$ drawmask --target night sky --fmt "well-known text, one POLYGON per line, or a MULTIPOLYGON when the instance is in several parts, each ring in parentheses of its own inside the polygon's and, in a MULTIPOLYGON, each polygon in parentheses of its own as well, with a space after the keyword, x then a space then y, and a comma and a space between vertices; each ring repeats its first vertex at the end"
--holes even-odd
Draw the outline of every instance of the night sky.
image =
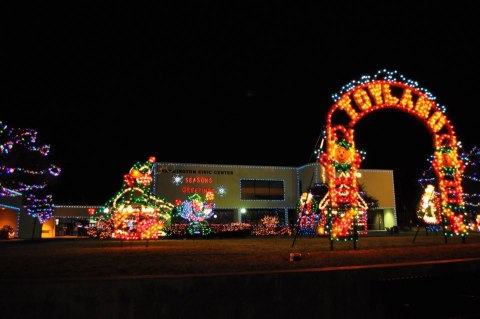
MULTIPOLYGON (((381 69, 395 70, 432 92, 447 109, 447 114, 466 150, 477 144, 476 120, 478 87, 480 34, 479 10, 474 1, 464 1, 431 7, 424 4, 386 1, 347 4, 338 2, 308 6, 297 1, 266 4, 261 2, 214 5, 199 4, 193 5, 181 4, 177 1, 159 1, 157 5, 142 6, 130 2, 131 7, 116 2, 108 3, 51 5, 40 1, 23 8, 2 4, 3 27, 1 58, 1 120, 10 126, 37 129, 41 140, 51 145, 51 157, 63 170, 53 190, 55 204, 101 205, 119 190, 123 176, 135 162, 155 156, 157 161, 168 162, 299 166, 313 160, 312 153, 333 102, 331 96, 352 80, 381 69)), ((427 157, 433 153, 432 136, 416 118, 395 110, 381 110, 362 119, 356 126, 356 147, 368 152, 362 168, 394 170, 397 195, 397 209, 413 209, 419 198, 420 187, 416 181, 428 166, 427 157), (391 139, 389 144, 379 137, 391 139)))

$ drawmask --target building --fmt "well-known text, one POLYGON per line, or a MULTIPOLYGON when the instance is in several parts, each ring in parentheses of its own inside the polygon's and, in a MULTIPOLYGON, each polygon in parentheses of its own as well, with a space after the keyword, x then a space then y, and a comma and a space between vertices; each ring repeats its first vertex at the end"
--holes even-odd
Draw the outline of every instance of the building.
MULTIPOLYGON (((317 188, 325 182, 325 175, 323 167, 317 163, 312 163, 297 167, 263 166, 221 165, 172 163, 155 163, 154 186, 156 195, 164 198, 173 204, 176 200, 182 200, 195 193, 205 196, 206 192, 212 191, 215 195, 216 215, 217 221, 211 221, 215 223, 240 222, 258 222, 264 215, 274 215, 278 217, 280 222, 287 225, 296 222, 296 207, 301 194, 311 188, 314 194, 320 197, 325 195, 326 191, 317 188)), ((359 182, 368 194, 379 200, 379 208, 369 212, 368 230, 382 230, 397 225, 393 177, 393 170, 360 170, 362 175, 359 182)))
POLYGON ((87 236, 87 228, 93 223, 92 218, 92 209, 95 210, 98 206, 67 205, 55 205, 53 217, 44 223, 42 229, 42 238, 50 238, 62 236, 87 236))
POLYGON ((41 227, 37 220, 27 214, 22 204, 23 198, 22 194, 0 186, 0 229, 4 228, 12 228, 12 233, 10 238, 40 238, 41 227))
MULTIPOLYGON (((172 163, 155 163, 154 180, 153 185, 155 195, 164 199, 173 204, 178 200, 183 200, 196 193, 204 197, 207 192, 213 192, 215 196, 215 218, 209 223, 257 223, 266 215, 277 216, 281 224, 290 225, 296 222, 297 215, 296 208, 300 195, 311 187, 314 194, 321 198, 326 194, 326 188, 319 187, 325 182, 325 174, 322 166, 317 163, 311 163, 298 167, 264 166, 229 165, 172 163)), ((397 225, 393 176, 393 170, 360 170, 361 176, 359 182, 367 193, 378 200, 379 207, 368 214, 368 230, 383 230, 397 225)), ((87 227, 92 223, 90 211, 99 206, 85 206, 66 205, 55 206, 54 217, 43 224, 42 233, 42 238, 62 236, 85 236, 87 227)))

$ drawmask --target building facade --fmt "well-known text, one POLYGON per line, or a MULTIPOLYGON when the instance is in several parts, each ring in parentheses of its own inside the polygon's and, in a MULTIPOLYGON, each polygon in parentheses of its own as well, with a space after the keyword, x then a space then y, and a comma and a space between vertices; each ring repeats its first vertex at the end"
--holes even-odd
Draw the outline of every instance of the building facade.
MULTIPOLYGON (((155 194, 173 203, 177 200, 183 200, 196 193, 204 197, 207 192, 215 193, 216 217, 218 221, 211 221, 216 223, 237 222, 258 222, 264 215, 277 216, 280 222, 286 225, 295 223, 297 217, 296 208, 300 195, 310 188, 316 196, 322 197, 326 195, 326 190, 319 187, 325 184, 326 177, 323 167, 317 163, 312 163, 297 167, 227 165, 171 163, 160 163, 155 163, 154 182, 155 194)), ((369 212, 369 222, 368 229, 373 230, 382 230, 397 225, 393 176, 393 170, 360 170, 361 175, 359 182, 367 193, 378 200, 378 208, 369 212)))
POLYGON ((23 195, 14 191, 5 188, 1 188, 0 193, 0 229, 5 228, 13 229, 9 238, 40 238, 41 232, 41 226, 36 219, 27 214, 23 206, 23 195))
MULTIPOLYGON (((222 224, 238 222, 256 224, 265 216, 276 216, 282 225, 291 225, 295 223, 297 218, 296 208, 300 195, 310 188, 315 195, 322 199, 326 192, 326 187, 321 188, 325 181, 325 174, 322 166, 317 163, 311 163, 298 167, 197 164, 196 164, 158 162, 155 165, 153 186, 155 195, 173 204, 178 200, 182 201, 195 194, 199 194, 204 199, 207 192, 214 192, 215 215, 208 223, 222 224)), ((368 211, 368 230, 383 230, 397 225, 393 176, 393 170, 360 170, 361 175, 359 182, 366 193, 378 200, 378 209, 368 211)), ((65 236, 86 236, 86 232, 89 226, 93 224, 91 211, 99 206, 85 206, 63 205, 55 206, 54 217, 47 221, 42 228, 42 238, 65 236)))

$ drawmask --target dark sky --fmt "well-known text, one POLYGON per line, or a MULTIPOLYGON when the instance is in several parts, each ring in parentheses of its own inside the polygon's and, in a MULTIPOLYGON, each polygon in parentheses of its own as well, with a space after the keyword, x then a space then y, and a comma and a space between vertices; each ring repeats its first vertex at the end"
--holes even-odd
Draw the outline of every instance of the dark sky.
MULTIPOLYGON (((84 3, 56 5, 38 2, 20 8, 2 4, 3 28, 1 58, 1 120, 14 127, 34 128, 52 149, 52 160, 62 167, 63 171, 53 191, 55 203, 100 205, 114 195, 121 185, 123 176, 136 161, 143 161, 153 154, 159 161, 204 163, 298 166, 310 161, 312 152, 333 101, 330 96, 350 81, 384 68, 397 71, 431 91, 447 109, 447 114, 466 149, 475 145, 477 134, 476 120, 478 87, 480 34, 479 9, 473 0, 430 6, 413 2, 382 1, 359 4, 338 2, 308 6, 297 1, 264 3, 260 1, 211 5, 201 4, 189 5, 175 1, 160 1, 155 5, 107 3, 100 1, 88 6, 84 3)), ((426 158, 433 152, 432 139, 424 126, 415 118, 394 110, 382 110, 365 117, 356 126, 357 147, 368 152, 362 168, 395 169, 397 201, 408 203, 419 201, 416 180, 427 166, 426 158), (391 143, 383 142, 380 137, 391 139, 391 143)))

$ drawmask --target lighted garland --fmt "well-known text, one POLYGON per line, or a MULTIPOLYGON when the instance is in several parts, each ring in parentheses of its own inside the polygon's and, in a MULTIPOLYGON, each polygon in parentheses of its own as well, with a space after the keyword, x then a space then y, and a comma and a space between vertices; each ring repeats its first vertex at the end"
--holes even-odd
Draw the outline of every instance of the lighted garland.
POLYGON ((214 194, 211 192, 207 192, 205 196, 205 200, 203 200, 199 194, 194 194, 190 196, 182 202, 180 202, 177 209, 181 217, 188 221, 187 229, 190 235, 195 236, 206 236, 211 233, 211 229, 207 221, 207 219, 211 218, 214 214, 215 204, 211 202, 214 198, 214 194))
POLYGON ((151 171, 155 162, 155 157, 150 157, 148 161, 135 163, 128 174, 124 175, 124 181, 121 190, 104 205, 95 212, 95 216, 97 220, 97 225, 96 230, 91 232, 91 236, 107 238, 108 237, 130 240, 147 239, 156 239, 160 236, 166 236, 164 229, 171 219, 171 216, 174 206, 163 199, 156 197, 151 190, 151 184, 153 180, 151 171))
MULTIPOLYGON (((382 70, 373 76, 363 76, 358 80, 352 81, 341 89, 339 93, 332 96, 335 103, 328 113, 326 130, 327 140, 327 152, 320 157, 320 162, 325 166, 329 180, 329 198, 319 204, 326 215, 326 221, 331 220, 334 224, 339 216, 344 216, 339 224, 344 226, 324 230, 333 234, 338 229, 338 236, 348 236, 357 221, 357 212, 359 205, 355 205, 353 195, 357 190, 355 175, 360 161, 350 169, 346 166, 335 163, 334 156, 337 148, 343 147, 337 135, 340 130, 343 136, 352 147, 352 154, 356 153, 354 143, 354 125, 365 116, 377 110, 386 108, 399 110, 413 115, 425 124, 434 138, 434 146, 435 152, 432 164, 437 177, 439 193, 439 204, 445 235, 468 235, 467 225, 470 218, 465 212, 462 184, 463 163, 459 154, 456 136, 452 125, 445 115, 446 109, 435 102, 435 97, 426 89, 419 87, 418 83, 407 79, 395 71, 382 70), (352 225, 346 227, 345 216, 351 219, 352 225), (336 116, 339 112, 347 116, 336 116), (338 196, 344 191, 346 196, 338 196), (348 177, 342 179, 341 174, 348 177)), ((351 162, 356 160, 350 157, 351 162)), ((325 226, 329 228, 328 221, 325 226)))
POLYGON ((459 156, 458 146, 455 135, 446 134, 438 135, 435 141, 435 156, 432 162, 432 166, 436 174, 437 178, 438 187, 440 191, 440 199, 441 211, 445 235, 459 235, 463 236, 468 235, 468 215, 465 210, 463 195, 462 177, 465 167, 459 156))
MULTIPOLYGON (((418 82, 407 78, 396 70, 392 71, 384 69, 382 69, 372 76, 368 75, 363 75, 357 80, 353 80, 348 83, 341 88, 339 92, 332 94, 332 99, 336 102, 340 99, 342 95, 356 88, 357 86, 374 82, 378 80, 382 81, 391 82, 398 82, 405 83, 406 85, 416 89, 423 93, 429 99, 436 102, 436 97, 427 89, 423 87, 419 86, 418 82)), ((445 113, 447 108, 437 102, 436 104, 438 109, 445 113)))
POLYGON ((12 197, 21 196, 22 194, 18 192, 11 190, 7 188, 5 188, 0 185, 0 197, 12 197))
MULTIPOLYGON (((36 154, 46 158, 49 154, 50 149, 50 145, 39 145, 37 141, 37 131, 29 129, 10 128, 0 120, 0 184, 11 191, 7 192, 1 192, 2 196, 18 196, 18 193, 25 195, 24 205, 27 213, 38 220, 42 224, 53 216, 53 206, 52 195, 47 193, 48 186, 51 180, 59 176, 61 170, 58 166, 46 162, 47 168, 35 170, 23 167, 17 166, 17 161, 13 155, 16 151, 21 152, 26 151, 30 154, 34 155, 36 154)), ((25 158, 23 154, 21 158, 25 158)))

